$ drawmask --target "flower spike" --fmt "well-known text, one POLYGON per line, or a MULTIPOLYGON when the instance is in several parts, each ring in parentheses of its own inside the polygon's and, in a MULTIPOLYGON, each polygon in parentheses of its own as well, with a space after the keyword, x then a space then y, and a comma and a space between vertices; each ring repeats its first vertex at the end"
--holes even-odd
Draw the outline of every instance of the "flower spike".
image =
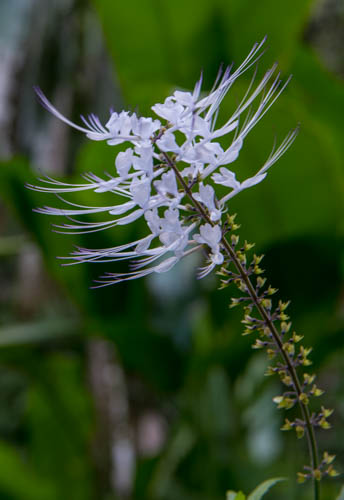
POLYGON ((46 177, 39 180, 39 185, 28 185, 30 189, 56 195, 67 207, 61 208, 46 206, 35 210, 42 214, 65 217, 70 222, 54 226, 61 232, 83 234, 129 224, 140 218, 146 222, 146 232, 138 239, 118 246, 102 249, 76 248, 68 258, 64 257, 63 265, 131 260, 128 273, 106 273, 96 283, 94 289, 169 271, 183 258, 202 249, 206 255, 206 263, 198 270, 198 278, 203 278, 216 269, 222 277, 220 288, 235 284, 240 295, 231 299, 230 307, 244 306, 244 335, 256 336, 253 349, 265 349, 272 363, 265 374, 279 376, 284 391, 273 399, 279 409, 288 410, 298 405, 302 417, 284 421, 282 431, 294 430, 298 439, 306 436, 310 455, 310 465, 297 475, 300 483, 310 479, 314 484, 315 499, 318 499, 318 484, 322 477, 338 475, 332 464, 334 456, 324 453, 322 461, 319 459, 315 434, 315 428, 329 429, 331 425, 328 419, 333 411, 323 407, 317 412, 310 412, 309 405, 312 400, 321 396, 323 391, 314 384, 315 376, 302 371, 312 364, 309 356, 312 350, 299 344, 303 337, 296 334, 286 312, 289 302, 275 302, 273 297, 277 289, 267 285, 260 266, 263 256, 248 254, 253 245, 248 243, 240 244, 234 215, 228 214, 228 201, 242 191, 258 184, 266 178, 269 170, 291 146, 298 132, 298 127, 288 133, 279 146, 274 145, 268 159, 254 175, 239 182, 232 167, 245 144, 245 139, 283 92, 290 78, 283 85, 275 63, 256 85, 257 68, 247 91, 232 115, 222 125, 216 126, 220 106, 235 81, 261 58, 264 41, 255 44, 243 63, 235 71, 231 66, 220 70, 211 91, 205 96, 201 94, 202 74, 191 92, 177 90, 162 103, 155 104, 152 108, 158 119, 143 117, 123 111, 119 113, 113 112, 104 126, 94 113, 81 118, 84 126, 77 125, 65 117, 51 104, 39 88, 35 89, 41 104, 55 116, 95 141, 105 140, 111 146, 127 143, 127 149, 118 153, 115 160, 115 171, 103 178, 91 173, 84 174, 81 183, 73 184, 46 177), (62 195, 80 191, 91 191, 94 197, 100 197, 106 192, 114 197, 114 204, 88 206, 65 200, 62 195), (218 139, 229 135, 228 147, 224 149, 218 139), (100 214, 104 218, 100 221, 92 218, 100 214), (222 186, 220 199, 217 190, 218 185, 222 186))

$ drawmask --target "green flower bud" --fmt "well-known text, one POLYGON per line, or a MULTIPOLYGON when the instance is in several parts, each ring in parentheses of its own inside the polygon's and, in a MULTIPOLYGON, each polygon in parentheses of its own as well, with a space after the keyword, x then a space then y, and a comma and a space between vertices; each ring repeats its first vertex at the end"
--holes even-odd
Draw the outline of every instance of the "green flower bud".
POLYGON ((301 439, 304 435, 304 427, 299 425, 298 424, 295 428, 296 434, 298 439, 301 439))
POLYGON ((262 270, 258 265, 255 265, 253 270, 254 274, 259 275, 259 274, 263 274, 264 272, 263 268, 262 270))
POLYGON ((257 256, 255 253, 253 257, 253 262, 255 265, 259 265, 262 260, 264 257, 264 255, 257 256))
POLYGON ((321 409, 322 415, 323 415, 325 419, 326 418, 330 417, 332 415, 334 410, 332 409, 326 409, 326 408, 322 406, 321 409))
POLYGON ((231 305, 230 303, 229 308, 232 308, 238 306, 240 303, 239 299, 235 298, 231 298, 231 305))
POLYGON ((309 385, 312 384, 316 377, 316 375, 315 374, 311 375, 307 374, 309 373, 305 373, 303 374, 304 382, 305 383, 309 385))
POLYGON ((286 417, 284 425, 281 428, 282 431, 288 431, 292 430, 293 427, 292 422, 290 422, 286 417))
POLYGON ((257 278, 257 287, 260 288, 264 286, 266 282, 266 278, 263 278, 259 276, 257 278))
POLYGON ((334 469, 332 465, 326 470, 326 473, 331 477, 335 477, 339 475, 340 475, 338 471, 334 469))
POLYGON ((248 243, 245 239, 244 248, 243 246, 244 250, 244 251, 248 251, 252 249, 255 245, 255 243, 248 243))
POLYGON ((234 246, 238 244, 239 238, 239 236, 234 234, 232 234, 231 237, 231 241, 234 246))
POLYGON ((334 460, 336 456, 334 455, 330 455, 326 450, 323 454, 323 459, 324 463, 328 464, 327 465, 331 464, 334 460))
POLYGON ((291 322, 287 323, 284 321, 282 321, 281 325, 281 329, 282 333, 286 333, 290 330, 291 326, 291 322))
POLYGON ((299 396, 299 401, 305 405, 308 405, 309 403, 309 399, 307 395, 308 394, 302 393, 299 396))
POLYGON ((283 396, 278 396, 274 398, 273 397, 273 402, 274 402, 278 405, 277 408, 279 409, 286 408, 284 409, 289 409, 293 407, 295 403, 295 399, 283 396))
POLYGON ((319 421, 319 425, 322 429, 327 430, 331 428, 331 424, 325 419, 327 418, 322 417, 319 421))
POLYGON ((324 394, 324 391, 320 389, 314 384, 310 392, 310 393, 316 397, 318 397, 324 394))
POLYGON ((294 331, 292 337, 292 338, 295 343, 297 343, 303 339, 303 336, 297 335, 294 331))
POLYGON ((264 342, 260 341, 262 340, 256 339, 255 343, 252 346, 253 349, 261 349, 265 347, 265 346, 264 342))
POLYGON ((289 343, 290 342, 287 342, 283 344, 283 349, 288 353, 292 355, 294 355, 295 351, 295 347, 294 345, 289 343))
POLYGON ((279 301, 279 302, 278 306, 280 311, 282 312, 286 310, 290 303, 290 301, 286 302, 279 301))
POLYGON ((266 299, 266 298, 262 300, 261 299, 261 303, 266 309, 271 310, 272 304, 271 299, 266 299))
POLYGON ((287 375, 281 379, 282 383, 283 383, 287 386, 291 386, 292 384, 292 378, 288 375, 287 375))
POLYGON ((307 480, 308 476, 306 474, 298 472, 297 475, 297 479, 298 483, 303 483, 307 480))
POLYGON ((268 366, 265 372, 265 376, 270 376, 275 375, 275 372, 273 368, 274 367, 268 366))
POLYGON ((312 474, 313 476, 317 481, 321 481, 322 477, 322 472, 318 469, 314 469, 316 470, 313 470, 312 474))
POLYGON ((240 282, 238 283, 237 284, 237 285, 240 291, 244 292, 245 293, 247 292, 247 288, 246 284, 242 281, 240 280, 236 280, 240 282))

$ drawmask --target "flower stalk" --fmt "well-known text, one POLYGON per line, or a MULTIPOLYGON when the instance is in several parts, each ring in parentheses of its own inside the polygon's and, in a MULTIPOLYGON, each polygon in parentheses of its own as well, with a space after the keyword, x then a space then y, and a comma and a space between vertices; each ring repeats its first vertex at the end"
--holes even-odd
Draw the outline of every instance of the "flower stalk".
MULTIPOLYGON (((300 364, 292 358, 295 353, 294 344, 302 338, 295 334, 285 343, 274 323, 275 319, 271 313, 271 301, 268 297, 274 294, 277 290, 270 287, 260 297, 256 290, 266 283, 261 276, 263 272, 258 266, 262 259, 255 255, 253 269, 247 268, 245 252, 254 246, 246 243, 240 251, 236 250, 239 240, 238 236, 232 233, 230 245, 225 234, 240 227, 234 223, 235 216, 227 217, 229 223, 221 238, 221 244, 229 259, 218 274, 231 277, 222 283, 224 288, 233 281, 237 284, 239 290, 246 293, 250 300, 244 301, 245 297, 232 300, 232 307, 237 305, 241 302, 245 302, 246 312, 251 314, 253 305, 261 316, 261 321, 246 314, 243 323, 252 329, 244 333, 245 335, 262 329, 264 337, 272 339, 285 365, 272 368, 272 373, 282 374, 282 380, 287 385, 292 387, 294 391, 285 392, 283 396, 276 397, 274 401, 279 403, 280 407, 288 409, 294 406, 294 400, 286 397, 290 395, 295 397, 301 410, 302 419, 296 419, 294 423, 287 420, 288 424, 281 429, 290 430, 294 427, 299 438, 306 434, 310 459, 310 467, 305 466, 306 473, 298 473, 299 483, 309 478, 313 481, 314 500, 320 500, 320 481, 324 475, 337 476, 336 472, 331 465, 334 457, 325 452, 323 461, 319 465, 318 450, 314 427, 330 428, 329 422, 323 420, 324 408, 317 417, 309 411, 309 397, 304 391, 296 369, 297 364, 306 365, 311 364, 306 355, 300 364), (257 287, 254 287, 249 274, 258 274, 257 287), (233 264, 237 274, 227 270, 230 263, 233 264)), ((214 226, 206 210, 194 197, 191 189, 180 174, 177 166, 167 154, 162 153, 166 163, 173 169, 180 184, 200 217, 208 224, 214 226)), ((289 304, 279 302, 279 317, 283 320, 282 324, 287 331, 291 326, 285 327, 285 320, 290 319, 283 313, 289 304)), ((267 347, 271 344, 258 339, 252 348, 260 348, 267 347)), ((324 393, 314 385, 309 393, 314 396, 319 396, 324 393)), ((313 383, 315 377, 305 374, 306 383, 313 383)), ((270 357, 276 355, 270 350, 270 357)), ((328 416, 332 413, 331 409, 327 411, 328 416)), ((300 352, 306 353, 303 347, 300 352)))
POLYGON ((102 249, 90 249, 79 247, 68 257, 67 265, 89 262, 109 262, 131 260, 131 271, 126 273, 107 273, 97 282, 97 286, 106 286, 170 270, 178 261, 194 252, 205 249, 208 256, 205 266, 199 270, 198 278, 203 278, 215 269, 222 278, 221 289, 233 283, 241 293, 240 297, 232 299, 231 307, 243 304, 245 335, 256 333, 253 349, 265 349, 273 364, 268 368, 267 375, 277 374, 285 388, 283 394, 274 398, 278 408, 289 409, 299 404, 302 417, 286 421, 281 430, 295 430, 298 439, 306 436, 311 464, 298 474, 299 481, 313 480, 315 500, 319 500, 319 482, 325 476, 333 476, 337 474, 332 464, 334 457, 325 452, 319 462, 315 431, 316 427, 329 428, 328 418, 333 411, 323 407, 317 412, 310 412, 310 400, 324 393, 314 383, 315 376, 304 372, 300 379, 300 370, 312 364, 308 357, 311 350, 300 345, 301 336, 292 331, 286 310, 289 303, 280 301, 275 306, 271 297, 278 291, 267 285, 260 264, 263 256, 248 257, 253 245, 246 242, 240 247, 235 216, 228 215, 228 203, 233 197, 263 181, 271 168, 292 144, 298 132, 298 128, 289 132, 279 146, 274 148, 262 167, 251 177, 239 181, 234 171, 228 168, 238 157, 248 135, 284 90, 290 79, 282 84, 275 63, 255 86, 256 71, 244 97, 232 114, 223 124, 217 127, 217 120, 221 103, 235 81, 258 61, 263 41, 254 45, 244 62, 233 73, 230 67, 219 73, 212 90, 205 96, 201 95, 202 75, 192 92, 176 91, 162 103, 155 104, 152 109, 159 119, 141 117, 124 111, 120 113, 112 112, 105 127, 94 114, 82 118, 84 125, 75 124, 61 114, 48 100, 39 88, 35 89, 41 104, 59 119, 85 134, 90 140, 106 141, 109 147, 128 142, 129 148, 116 154, 115 173, 104 178, 91 173, 84 174, 82 183, 72 184, 47 177, 40 180, 42 184, 27 186, 34 190, 57 195, 68 208, 44 207, 35 210, 41 214, 66 217, 69 222, 55 226, 60 232, 72 234, 96 232, 131 223, 140 218, 145 218, 148 233, 137 240, 114 247, 102 249), (107 191, 123 198, 123 203, 106 206, 85 206, 63 199, 62 194, 88 190, 98 197, 107 191), (225 150, 219 141, 221 137, 231 135, 233 139, 225 150), (216 189, 220 185, 228 191, 219 199, 216 189), (94 218, 100 214, 106 219, 101 221, 94 218))

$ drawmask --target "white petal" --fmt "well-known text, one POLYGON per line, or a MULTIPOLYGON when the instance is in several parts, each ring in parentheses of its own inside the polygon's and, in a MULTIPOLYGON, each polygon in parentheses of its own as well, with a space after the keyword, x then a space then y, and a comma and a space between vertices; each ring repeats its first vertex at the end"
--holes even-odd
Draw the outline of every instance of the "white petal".
POLYGON ((239 188, 241 183, 237 181, 234 173, 228 169, 227 169, 223 167, 221 168, 220 169, 220 173, 216 173, 211 176, 212 180, 217 184, 218 184, 235 189, 239 188))
POLYGON ((247 179, 241 183, 241 189, 245 189, 253 186, 259 183, 266 177, 267 173, 263 173, 263 174, 256 175, 253 177, 247 179))
POLYGON ((190 92, 178 91, 179 90, 175 91, 173 95, 175 99, 176 102, 188 107, 193 105, 194 103, 194 96, 190 92))
POLYGON ((137 204, 142 208, 146 206, 150 198, 151 188, 151 184, 149 179, 145 179, 147 180, 141 181, 134 180, 131 185, 130 187, 130 191, 133 196, 133 201, 137 204))
POLYGON ((180 149, 180 148, 177 143, 176 143, 174 134, 168 131, 163 134, 163 136, 156 142, 158 147, 163 151, 166 152, 171 152, 178 153, 180 149))
POLYGON ((159 129, 161 125, 159 120, 154 120, 154 121, 150 118, 141 117, 141 118, 133 120, 133 132, 136 136, 137 135, 143 139, 148 139, 152 136, 155 131, 159 129))
POLYGON ((212 262, 217 265, 221 265, 222 264, 224 260, 224 256, 219 252, 210 255, 212 256, 210 256, 212 262))
POLYGON ((136 170, 141 170, 147 174, 147 175, 151 176, 153 171, 153 149, 151 145, 145 146, 136 147, 135 150, 139 157, 135 156, 133 158, 133 165, 136 170))
POLYGON ((146 238, 142 239, 135 249, 135 252, 139 254, 140 253, 144 253, 149 247, 152 241, 155 237, 154 233, 153 235, 148 235, 146 238))
POLYGON ((133 161, 133 151, 130 147, 127 150, 123 152, 119 152, 117 156, 115 161, 115 165, 120 176, 125 177, 128 175, 128 172, 132 165, 133 161))
POLYGON ((219 129, 213 131, 211 135, 212 140, 214 138, 220 137, 229 133, 238 127, 238 120, 235 121, 232 121, 228 124, 225 125, 219 129))
POLYGON ((226 150, 221 158, 219 158, 218 165, 226 165, 235 161, 238 157, 243 144, 243 140, 239 137, 238 139, 234 141, 230 147, 226 150))
POLYGON ((198 242, 207 244, 210 248, 218 250, 218 245, 220 241, 222 236, 222 232, 220 226, 216 225, 217 226, 211 226, 208 222, 200 227, 200 234, 196 234, 192 237, 198 242))
POLYGON ((155 187, 158 192, 165 196, 167 195, 178 196, 178 192, 176 178, 174 172, 171 170, 162 175, 160 180, 155 181, 154 184, 155 187))
POLYGON ((171 97, 168 97, 163 104, 158 104, 154 105, 151 109, 159 116, 165 119, 173 124, 178 122, 179 118, 184 111, 184 106, 175 102, 171 97))
POLYGON ((179 260, 178 258, 174 256, 167 259, 157 266, 152 269, 153 271, 157 273, 161 273, 169 271, 178 261, 179 260))

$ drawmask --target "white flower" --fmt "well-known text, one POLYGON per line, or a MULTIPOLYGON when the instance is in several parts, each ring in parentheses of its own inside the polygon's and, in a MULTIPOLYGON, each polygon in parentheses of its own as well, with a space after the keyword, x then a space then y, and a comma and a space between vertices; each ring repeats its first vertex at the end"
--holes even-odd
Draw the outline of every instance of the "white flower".
POLYGON ((171 199, 171 206, 173 203, 173 199, 175 200, 175 204, 178 204, 184 195, 178 192, 177 180, 173 171, 169 171, 161 175, 161 179, 154 182, 154 186, 159 194, 163 197, 171 199))
POLYGON ((145 174, 150 177, 152 176, 153 172, 153 149, 151 144, 147 144, 149 145, 135 147, 135 151, 137 155, 133 157, 133 165, 134 169, 145 174))
POLYGON ((223 167, 221 168, 220 169, 220 173, 216 173, 212 175, 212 179, 216 184, 220 184, 226 187, 230 187, 234 189, 234 190, 239 188, 241 183, 237 181, 234 173, 228 169, 223 167))
POLYGON ((194 144, 190 142, 186 142, 180 149, 177 159, 184 162, 189 163, 195 163, 210 164, 212 165, 217 163, 217 158, 224 153, 219 143, 205 142, 199 142, 194 144))
POLYGON ((213 226, 208 223, 200 226, 200 234, 195 234, 194 237, 195 240, 202 244, 204 243, 208 245, 213 251, 217 252, 222 235, 221 227, 217 225, 213 226))
POLYGON ((115 172, 103 178, 91 173, 84 174, 81 183, 71 184, 46 177, 40 180, 41 184, 30 188, 42 192, 55 194, 66 203, 66 208, 42 207, 37 212, 50 215, 66 217, 69 221, 56 227, 66 233, 79 233, 94 232, 130 223, 142 217, 146 223, 147 231, 142 238, 116 247, 95 250, 79 248, 71 254, 69 264, 87 262, 107 262, 132 259, 131 272, 124 274, 110 273, 103 277, 100 286, 111 284, 169 270, 182 258, 203 247, 208 248, 208 258, 206 266, 200 269, 199 277, 205 276, 228 257, 225 253, 223 222, 222 218, 228 201, 240 192, 261 182, 266 176, 268 170, 290 146, 296 136, 297 130, 290 132, 278 148, 273 150, 265 163, 256 174, 241 181, 237 180, 235 173, 227 167, 237 159, 244 144, 246 136, 261 119, 282 92, 289 80, 282 86, 278 73, 275 77, 276 64, 269 69, 257 85, 252 81, 243 99, 226 122, 217 126, 219 108, 227 93, 240 75, 249 69, 259 58, 263 42, 255 45, 243 63, 233 72, 230 67, 219 73, 212 90, 208 95, 201 95, 202 75, 192 92, 177 90, 162 103, 155 104, 152 109, 159 119, 138 116, 125 111, 112 113, 104 127, 93 113, 82 119, 83 126, 74 123, 65 117, 49 102, 40 89, 35 88, 40 101, 52 114, 74 128, 86 134, 89 139, 97 141, 103 140, 112 146, 128 142, 128 148, 118 153, 115 159, 115 172), (103 192, 113 193, 116 197, 113 205, 85 206, 63 199, 61 195, 78 191, 91 191, 100 199, 103 192), (218 184, 228 190, 219 200, 215 189, 218 184), (224 150, 219 139, 230 134, 229 146, 224 150), (102 214, 104 219, 99 221, 86 217, 102 214))
POLYGON ((209 257, 209 264, 200 270, 199 278, 203 278, 213 270, 217 265, 221 265, 224 260, 224 256, 221 250, 220 242, 222 237, 222 231, 219 225, 213 226, 208 223, 200 226, 200 234, 195 234, 194 238, 197 242, 201 244, 205 244, 211 249, 211 253, 209 257))
MULTIPOLYGON (((158 130, 161 126, 160 120, 152 120, 152 118, 144 118, 146 117, 137 118, 135 113, 132 118, 132 130, 134 134, 144 140, 149 140, 153 136, 154 132, 158 130)), ((149 141, 147 145, 150 145, 149 141)))
POLYGON ((172 124, 177 124, 180 117, 184 112, 184 106, 176 102, 176 100, 172 97, 168 97, 163 104, 157 104, 152 106, 152 110, 159 116, 172 124))
POLYGON ((115 163, 116 168, 119 176, 123 179, 125 179, 128 175, 130 169, 133 164, 133 153, 134 153, 132 148, 128 148, 125 152, 119 152, 116 158, 115 163))
POLYGON ((180 150, 180 148, 176 142, 176 140, 174 134, 167 130, 162 136, 161 138, 156 141, 156 143, 160 150, 165 152, 169 152, 178 153, 180 150))
POLYGON ((199 188, 199 193, 195 193, 194 198, 199 201, 209 210, 210 220, 216 222, 221 218, 221 211, 216 207, 215 202, 215 192, 212 186, 208 185, 204 185, 203 183, 200 183, 199 188))
MULTIPOLYGON (((112 113, 110 118, 105 127, 105 128, 109 130, 110 135, 110 139, 108 141, 108 145, 116 145, 121 143, 125 141, 126 137, 130 137, 130 134, 133 127, 133 122, 136 118, 136 115, 134 113, 131 117, 128 112, 123 111, 119 114, 115 113, 117 112, 112 113)), ((95 136, 91 136, 88 133, 88 137, 96 140, 95 136)), ((103 140, 104 138, 100 135, 98 139, 103 140)))

